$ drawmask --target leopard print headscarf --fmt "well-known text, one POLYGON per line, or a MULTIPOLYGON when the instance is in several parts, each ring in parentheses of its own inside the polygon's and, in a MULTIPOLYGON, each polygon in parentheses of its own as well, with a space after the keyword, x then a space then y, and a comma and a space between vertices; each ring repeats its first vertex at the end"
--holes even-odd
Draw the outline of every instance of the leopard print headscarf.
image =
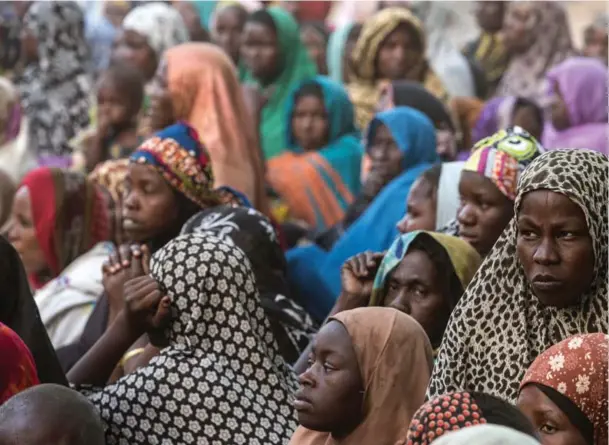
POLYGON ((579 307, 563 309, 541 306, 529 287, 516 252, 517 226, 514 217, 480 268, 451 316, 435 366, 427 397, 432 397, 459 390, 486 392, 512 402, 516 401, 520 382, 529 366, 537 356, 551 346, 570 336, 580 333, 607 332, 608 304, 608 249, 607 172, 609 161, 604 155, 587 150, 557 150, 540 155, 524 172, 519 181, 515 209, 517 215, 523 195, 531 191, 545 189, 566 195, 583 210, 593 242, 595 258, 595 272, 590 291, 583 296, 579 307))

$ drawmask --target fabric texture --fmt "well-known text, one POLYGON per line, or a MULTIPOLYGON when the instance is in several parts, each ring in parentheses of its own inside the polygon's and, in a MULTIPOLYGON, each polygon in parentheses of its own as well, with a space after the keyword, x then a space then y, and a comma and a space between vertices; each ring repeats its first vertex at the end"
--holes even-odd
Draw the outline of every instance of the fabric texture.
MULTIPOLYGON (((262 112, 261 123, 259 131, 263 153, 267 161, 282 153, 284 146, 284 137, 286 129, 285 114, 286 103, 294 86, 302 81, 315 76, 317 72, 316 66, 310 57, 306 48, 300 39, 300 33, 298 24, 291 14, 279 7, 275 6, 265 9, 273 20, 277 33, 277 39, 282 67, 281 74, 269 85, 260 85, 263 89, 273 91, 262 112)), ((254 78, 251 72, 247 71, 243 83, 257 84, 258 80, 254 78)))
POLYGON ((360 135, 354 124, 354 109, 345 91, 341 85, 320 75, 297 86, 286 101, 286 133, 287 151, 267 162, 267 179, 272 188, 288 206, 291 217, 302 220, 311 226, 320 229, 327 228, 341 221, 347 208, 353 201, 361 186, 360 177, 361 154, 360 135), (316 152, 304 152, 293 137, 292 116, 295 105, 295 97, 301 87, 309 83, 313 83, 321 87, 329 126, 328 143, 316 152))
POLYGON ((532 445, 539 445, 539 442, 532 437, 507 427, 496 425, 480 425, 469 428, 465 428, 459 431, 450 433, 434 442, 434 445, 532 445))
POLYGON ((327 62, 329 77, 336 82, 342 83, 346 80, 343 77, 343 71, 344 69, 343 64, 345 48, 348 40, 349 34, 353 28, 354 24, 352 23, 336 29, 330 36, 327 47, 327 62))
POLYGON ((609 336, 601 333, 594 334, 583 334, 570 337, 551 347, 537 357, 526 373, 520 385, 521 389, 530 384, 539 384, 554 389, 574 403, 589 420, 594 429, 594 445, 601 445, 607 443, 608 422, 608 403, 607 399, 608 385, 608 354, 609 336))
POLYGON ((595 259, 594 276, 589 291, 583 295, 578 306, 561 309, 543 306, 530 289, 516 253, 517 229, 516 218, 512 219, 482 265, 452 314, 441 347, 428 393, 431 398, 451 391, 464 390, 486 392, 512 402, 516 401, 520 382, 532 361, 549 347, 572 335, 596 332, 607 333, 608 304, 607 285, 607 250, 608 222, 606 201, 609 163, 605 156, 588 150, 558 150, 544 153, 532 162, 519 179, 518 194, 514 207, 516 216, 524 195, 529 192, 544 189, 565 195, 580 207, 584 213, 592 241, 595 259))
POLYGON ((500 36, 497 34, 482 31, 479 37, 464 49, 465 55, 474 59, 479 65, 483 71, 487 82, 492 92, 496 89, 509 63, 509 55, 500 36))
POLYGON ((232 244, 211 235, 192 234, 176 237, 153 256, 150 271, 171 300, 172 321, 164 333, 170 344, 146 366, 89 396, 107 425, 106 439, 108 444, 187 443, 199 442, 240 444, 263 443, 287 443, 296 426, 295 413, 291 405, 292 394, 296 387, 295 377, 280 355, 268 321, 260 304, 255 278, 249 261, 243 251, 232 244))
POLYGON ((31 353, 25 344, 14 331, 4 324, 0 323, 0 353, 2 357, 2 363, 0 366, 0 405, 5 402, 13 396, 26 389, 40 383, 38 378, 35 364, 31 353))
POLYGON ((256 207, 264 211, 264 164, 257 146, 256 132, 244 100, 234 66, 228 57, 215 45, 203 43, 188 43, 169 49, 165 54, 167 65, 168 86, 172 99, 174 114, 177 120, 185 121, 196 130, 210 157, 214 175, 214 187, 229 186, 245 194, 256 207))
POLYGON ((37 51, 38 60, 26 66, 21 76, 16 79, 16 84, 20 92, 22 105, 30 124, 30 137, 29 146, 37 156, 67 156, 72 153, 68 144, 69 140, 89 125, 90 92, 92 87, 92 82, 87 72, 89 68, 89 54, 84 35, 84 15, 75 1, 35 1, 30 7, 23 20, 23 27, 35 36, 38 42, 37 51))
POLYGON ((330 433, 316 432, 300 426, 290 441, 290 445, 352 445, 367 444, 392 445, 405 434, 407 427, 401 420, 406 419, 407 423, 424 400, 424 394, 432 364, 432 349, 424 330, 413 318, 394 309, 386 308, 360 308, 342 312, 330 319, 340 322, 345 328, 351 338, 359 366, 364 388, 363 421, 347 436, 339 440, 334 439, 330 433))

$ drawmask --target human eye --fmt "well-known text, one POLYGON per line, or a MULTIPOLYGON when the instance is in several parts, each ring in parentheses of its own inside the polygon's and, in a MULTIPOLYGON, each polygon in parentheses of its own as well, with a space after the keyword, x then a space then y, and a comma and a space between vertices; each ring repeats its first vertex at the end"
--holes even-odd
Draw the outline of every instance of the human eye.
POLYGON ((549 435, 554 434, 556 433, 558 429, 552 425, 547 423, 546 423, 542 425, 541 425, 539 429, 543 434, 547 434, 549 435))

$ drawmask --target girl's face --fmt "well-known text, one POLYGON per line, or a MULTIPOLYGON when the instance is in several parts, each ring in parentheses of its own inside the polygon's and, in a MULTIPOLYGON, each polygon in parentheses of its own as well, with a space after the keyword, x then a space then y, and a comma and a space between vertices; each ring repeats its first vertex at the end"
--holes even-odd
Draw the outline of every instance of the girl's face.
POLYGON ((326 46, 327 44, 325 38, 317 31, 312 27, 304 27, 301 33, 301 40, 306 47, 311 58, 316 63, 319 74, 327 74, 326 55, 326 46))
POLYGON ((158 61, 155 53, 148 43, 147 38, 140 33, 130 30, 125 30, 118 38, 114 45, 112 56, 112 60, 128 63, 137 68, 142 74, 146 80, 150 80, 154 75, 157 68, 158 61))
POLYGON ((404 216, 397 226, 398 230, 402 233, 406 233, 418 230, 422 230, 431 231, 435 230, 436 218, 436 209, 437 199, 436 192, 431 184, 423 178, 420 178, 415 181, 410 190, 406 203, 406 212, 404 216))
POLYGON ((274 30, 267 26, 261 23, 253 21, 248 21, 244 27, 243 38, 241 48, 241 56, 248 70, 250 70, 255 78, 265 83, 271 83, 278 75, 280 68, 280 59, 279 44, 277 36, 274 30))
POLYGON ((415 78, 409 78, 409 72, 414 77, 418 76, 417 70, 412 70, 419 65, 422 59, 422 51, 420 43, 416 37, 415 33, 409 25, 404 24, 400 25, 384 39, 379 48, 376 60, 376 75, 378 79, 393 80, 409 80, 418 81, 421 79, 415 78))
POLYGON ((212 32, 212 40, 218 45, 229 55, 235 64, 239 62, 241 41, 245 23, 244 19, 235 8, 227 7, 219 10, 215 18, 215 23, 212 32))
POLYGON ((298 97, 295 104, 292 116, 292 123, 293 135, 296 142, 304 151, 315 151, 321 148, 327 144, 329 135, 329 129, 328 118, 323 101, 320 97, 310 95, 298 97))
POLYGON ((104 120, 114 128, 121 128, 133 122, 136 116, 138 110, 129 101, 131 97, 128 93, 122 94, 116 82, 112 77, 102 74, 97 83, 97 107, 100 120, 104 120))
POLYGON ((609 38, 606 30, 594 27, 589 27, 584 34, 584 45, 583 52, 584 56, 597 58, 603 61, 607 66, 608 62, 608 51, 609 38))
POLYGON ((372 141, 367 149, 367 152, 371 159, 372 163, 372 171, 379 172, 388 177, 396 177, 402 170, 402 162, 403 154, 399 149, 389 129, 384 124, 379 124, 372 141))
POLYGON ((161 59, 156 73, 152 81, 150 99, 150 103, 148 111, 148 116, 150 119, 150 124, 153 130, 157 131, 167 127, 175 123, 179 119, 175 115, 171 95, 168 88, 168 65, 165 59, 161 59))
POLYGON ((509 6, 504 21, 503 29, 505 46, 510 53, 517 54, 522 53, 528 50, 534 42, 535 36, 534 30, 540 19, 539 15, 532 2, 525 1, 523 2, 512 2, 509 6))

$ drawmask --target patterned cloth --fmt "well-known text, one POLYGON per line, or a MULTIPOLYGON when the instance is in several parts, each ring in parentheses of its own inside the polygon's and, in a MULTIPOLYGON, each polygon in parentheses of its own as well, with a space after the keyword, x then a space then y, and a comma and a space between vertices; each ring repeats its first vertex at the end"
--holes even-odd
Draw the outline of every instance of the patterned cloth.
POLYGON ((22 105, 30 122, 31 135, 30 148, 39 155, 70 155, 71 151, 68 141, 89 124, 89 97, 92 86, 91 80, 87 73, 89 66, 88 50, 84 34, 84 19, 82 11, 76 3, 71 1, 37 1, 32 4, 24 18, 23 25, 26 30, 34 35, 38 42, 38 61, 29 64, 16 82, 21 95, 22 105))
POLYGON ((256 280, 256 285, 260 295, 260 302, 269 320, 281 354, 287 363, 294 363, 309 344, 311 338, 317 331, 317 327, 307 312, 290 298, 290 291, 286 280, 287 266, 277 233, 272 223, 267 217, 255 210, 242 207, 219 206, 201 212, 190 219, 183 227, 182 234, 194 233, 211 234, 237 246, 242 249, 250 261, 256 280))
POLYGON ((522 388, 530 384, 539 384, 553 389, 573 402, 590 421, 594 429, 594 445, 602 445, 607 443, 608 422, 608 348, 609 336, 599 333, 594 334, 575 335, 549 348, 536 359, 528 370, 520 386, 522 388))
POLYGON ((0 365, 0 405, 16 394, 30 387, 40 383, 38 378, 35 364, 31 353, 19 336, 12 329, 0 322, 0 354, 2 357, 2 362, 0 365))
POLYGON ((549 347, 572 335, 591 332, 608 332, 608 247, 607 238, 609 234, 607 204, 609 162, 605 156, 588 150, 559 150, 545 153, 532 162, 520 178, 514 210, 517 215, 523 195, 529 192, 544 189, 565 195, 581 208, 585 216, 593 246, 595 260, 594 275, 589 291, 582 295, 579 306, 561 309, 542 305, 530 289, 516 252, 517 230, 516 218, 512 219, 486 259, 453 312, 447 328, 429 388, 430 397, 457 390, 483 391, 515 403, 519 389, 519 385, 526 371, 535 358, 549 347))
POLYGON ((193 234, 176 237, 153 256, 151 266, 152 274, 171 300, 172 321, 165 333, 170 345, 147 365, 98 392, 89 395, 108 427, 106 438, 108 445, 122 444, 177 443, 286 444, 297 425, 290 399, 296 387, 295 377, 280 355, 268 321, 260 304, 253 271, 247 256, 232 244, 210 235, 193 234))
POLYGON ((533 445, 539 445, 540 442, 528 435, 522 433, 511 428, 497 425, 479 425, 473 427, 460 430, 456 432, 452 432, 435 441, 434 445, 533 445))
POLYGON ((484 73, 489 86, 493 92, 497 87, 509 63, 509 56, 501 38, 498 34, 483 31, 477 39, 466 46, 463 53, 468 57, 477 61, 484 73))

